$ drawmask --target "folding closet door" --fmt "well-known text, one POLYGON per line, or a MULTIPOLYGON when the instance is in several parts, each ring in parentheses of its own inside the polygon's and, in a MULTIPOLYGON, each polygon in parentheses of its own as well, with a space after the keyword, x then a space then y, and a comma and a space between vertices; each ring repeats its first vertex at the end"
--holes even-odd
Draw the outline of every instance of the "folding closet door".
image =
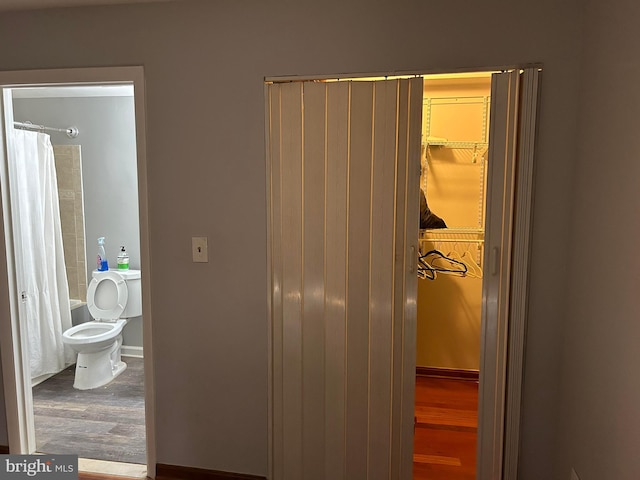
POLYGON ((487 267, 483 282, 482 345, 479 390, 478 460, 477 479, 509 479, 517 476, 520 441, 520 416, 527 309, 528 277, 532 216, 535 131, 537 122, 537 106, 541 71, 535 67, 492 74, 488 162, 487 213, 485 225, 485 248, 484 263, 487 267))
POLYGON ((273 480, 411 479, 412 459, 413 386, 415 373, 415 247, 418 236, 418 190, 422 98, 422 78, 368 82, 298 82, 266 85, 268 160, 270 305, 271 311, 271 404, 272 432, 271 467, 273 480))

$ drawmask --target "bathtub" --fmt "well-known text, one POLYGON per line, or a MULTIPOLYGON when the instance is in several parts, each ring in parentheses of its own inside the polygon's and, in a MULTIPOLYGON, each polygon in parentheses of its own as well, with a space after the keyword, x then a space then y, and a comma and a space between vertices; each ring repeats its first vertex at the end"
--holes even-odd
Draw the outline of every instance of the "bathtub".
POLYGON ((70 299, 70 309, 73 310, 82 306, 86 304, 86 302, 81 301, 83 300, 75 299, 70 299))

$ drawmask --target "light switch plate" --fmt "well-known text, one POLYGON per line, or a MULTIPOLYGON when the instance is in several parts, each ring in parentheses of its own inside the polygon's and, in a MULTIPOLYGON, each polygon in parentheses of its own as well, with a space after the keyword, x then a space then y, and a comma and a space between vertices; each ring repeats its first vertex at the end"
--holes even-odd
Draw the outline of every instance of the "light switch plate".
POLYGON ((194 263, 208 263, 208 237, 192 237, 192 255, 194 263))

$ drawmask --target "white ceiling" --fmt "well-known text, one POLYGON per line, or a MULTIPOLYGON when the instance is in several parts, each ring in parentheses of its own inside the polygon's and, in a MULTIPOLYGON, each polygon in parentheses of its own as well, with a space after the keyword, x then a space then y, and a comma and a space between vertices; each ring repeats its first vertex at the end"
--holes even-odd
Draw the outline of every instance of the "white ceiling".
POLYGON ((121 4, 144 3, 164 1, 175 1, 173 0, 0 0, 0 11, 51 8, 75 6, 103 5, 114 4, 121 4))

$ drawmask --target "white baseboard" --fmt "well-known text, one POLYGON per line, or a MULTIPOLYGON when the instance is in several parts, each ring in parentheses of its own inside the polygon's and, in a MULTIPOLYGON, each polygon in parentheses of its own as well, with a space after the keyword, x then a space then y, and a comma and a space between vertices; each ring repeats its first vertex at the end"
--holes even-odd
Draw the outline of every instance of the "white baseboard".
POLYGON ((121 355, 130 357, 143 358, 143 347, 133 346, 129 346, 123 345, 121 348, 121 355))

